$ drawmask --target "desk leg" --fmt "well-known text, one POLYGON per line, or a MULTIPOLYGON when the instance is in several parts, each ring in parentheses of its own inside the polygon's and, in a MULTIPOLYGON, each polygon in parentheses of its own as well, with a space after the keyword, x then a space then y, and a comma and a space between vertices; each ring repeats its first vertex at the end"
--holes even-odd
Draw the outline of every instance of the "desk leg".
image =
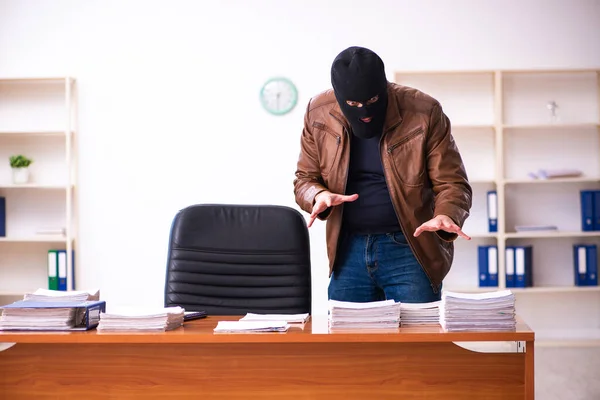
POLYGON ((525 362, 525 400, 534 400, 535 396, 535 377, 534 364, 534 341, 526 341, 525 362))

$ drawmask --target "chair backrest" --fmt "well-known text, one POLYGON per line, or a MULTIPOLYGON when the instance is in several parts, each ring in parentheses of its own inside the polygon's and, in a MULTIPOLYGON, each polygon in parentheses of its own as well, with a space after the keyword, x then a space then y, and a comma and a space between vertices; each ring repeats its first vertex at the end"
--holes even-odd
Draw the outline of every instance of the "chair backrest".
POLYGON ((242 315, 246 313, 311 313, 311 270, 309 237, 306 221, 297 210, 285 206, 263 205, 197 204, 183 209, 176 214, 171 227, 165 288, 165 306, 179 305, 189 311, 204 310, 210 315, 242 315))

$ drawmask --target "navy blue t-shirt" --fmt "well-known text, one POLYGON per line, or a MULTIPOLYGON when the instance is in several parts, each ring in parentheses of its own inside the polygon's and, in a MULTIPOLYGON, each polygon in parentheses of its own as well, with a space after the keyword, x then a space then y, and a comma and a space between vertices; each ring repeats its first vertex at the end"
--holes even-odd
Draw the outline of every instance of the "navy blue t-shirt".
POLYGON ((379 233, 396 232, 401 230, 390 196, 383 172, 382 162, 379 147, 380 136, 369 139, 358 138, 352 134, 350 150, 350 163, 346 194, 350 195, 356 193, 360 196, 353 202, 344 202, 343 221, 344 229, 357 233, 379 233))

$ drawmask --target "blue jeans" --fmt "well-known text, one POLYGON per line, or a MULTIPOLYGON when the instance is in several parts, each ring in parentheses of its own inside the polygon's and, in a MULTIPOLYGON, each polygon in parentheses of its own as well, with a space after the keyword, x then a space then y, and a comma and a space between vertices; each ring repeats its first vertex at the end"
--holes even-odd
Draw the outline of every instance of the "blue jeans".
POLYGON ((329 299, 344 301, 365 302, 391 299, 407 303, 416 303, 436 301, 441 299, 441 287, 433 288, 425 272, 415 257, 402 232, 393 233, 359 235, 342 233, 339 246, 336 267, 329 283, 328 294, 329 299))

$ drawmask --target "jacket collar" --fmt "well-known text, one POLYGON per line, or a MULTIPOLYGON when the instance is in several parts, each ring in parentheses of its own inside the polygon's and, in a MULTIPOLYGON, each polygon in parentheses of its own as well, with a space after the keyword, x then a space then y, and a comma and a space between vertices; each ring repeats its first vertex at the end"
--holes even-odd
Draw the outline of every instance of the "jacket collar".
MULTIPOLYGON (((384 124, 384 135, 399 126, 402 121, 401 111, 395 92, 392 88, 392 84, 388 82, 388 103, 386 113, 386 120, 384 124)), ((349 132, 351 126, 343 114, 339 105, 336 100, 334 107, 330 110, 329 114, 333 117, 349 132)))

